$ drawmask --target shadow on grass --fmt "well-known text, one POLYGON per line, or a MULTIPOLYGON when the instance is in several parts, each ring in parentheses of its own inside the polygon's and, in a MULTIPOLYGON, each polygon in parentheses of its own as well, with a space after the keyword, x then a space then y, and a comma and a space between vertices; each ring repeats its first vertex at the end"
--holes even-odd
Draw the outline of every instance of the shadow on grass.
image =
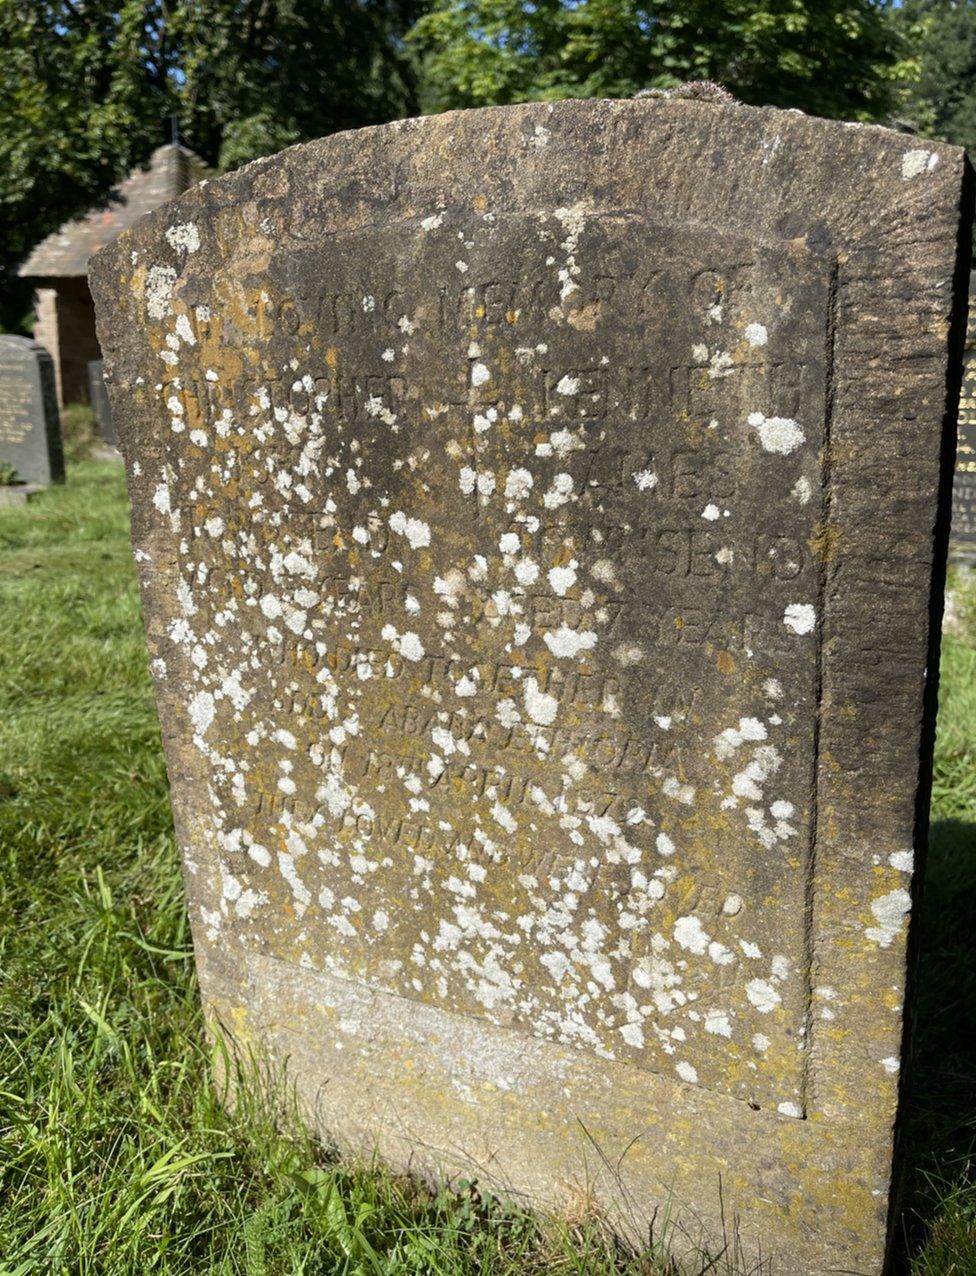
POLYGON ((898 1271, 935 1276, 976 1272, 976 823, 950 819, 933 821, 922 908, 914 1060, 905 1116, 906 1172, 898 1271))

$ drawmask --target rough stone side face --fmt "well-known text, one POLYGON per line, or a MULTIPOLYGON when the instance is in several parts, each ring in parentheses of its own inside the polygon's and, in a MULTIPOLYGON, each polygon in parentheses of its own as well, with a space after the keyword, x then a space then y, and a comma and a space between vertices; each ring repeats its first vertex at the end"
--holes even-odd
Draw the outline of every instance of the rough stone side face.
POLYGON ((971 564, 976 561, 976 317, 972 305, 975 278, 970 274, 970 310, 967 325, 963 383, 959 402, 956 459, 953 484, 950 553, 953 558, 971 564))
POLYGON ((98 256, 92 274, 113 410, 129 473, 136 552, 204 998, 215 1023, 283 1059, 323 1131, 425 1170, 471 1169, 531 1198, 557 1203, 584 1184, 634 1232, 669 1201, 681 1223, 676 1246, 720 1236, 719 1216, 737 1216, 746 1253, 773 1255, 780 1271, 878 1270, 884 1250, 898 1088, 913 852, 923 848, 932 691, 930 613, 944 552, 944 423, 954 406, 950 343, 965 162, 960 151, 881 131, 717 104, 643 101, 518 107, 401 123, 299 147, 191 192, 98 256))

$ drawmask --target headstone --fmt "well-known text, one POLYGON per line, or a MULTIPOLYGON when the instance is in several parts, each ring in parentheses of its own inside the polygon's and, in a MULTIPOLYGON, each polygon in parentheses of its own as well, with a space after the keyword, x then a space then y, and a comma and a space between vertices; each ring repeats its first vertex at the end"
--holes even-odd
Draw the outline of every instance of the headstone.
POLYGON ((885 1245, 901 1051, 913 850, 923 852, 938 639, 929 622, 949 506, 939 460, 956 408, 965 278, 956 257, 970 187, 961 149, 773 110, 648 100, 523 106, 398 123, 297 147, 187 194, 98 255, 92 272, 114 417, 127 464, 144 605, 203 994, 213 1023, 282 1064, 323 1133, 419 1170, 462 1171, 549 1204, 587 1192, 624 1230, 639 1235, 668 1215, 675 1246, 729 1239, 791 1273, 879 1269, 885 1245))
POLYGON ((114 447, 116 442, 110 407, 104 381, 102 359, 87 362, 90 403, 95 414, 101 436, 104 442, 114 447))
POLYGON ((967 325, 963 380, 958 413, 957 446, 952 498, 952 523, 950 551, 953 558, 962 562, 976 563, 976 303, 976 271, 970 277, 970 307, 967 325))
POLYGON ((22 483, 43 485, 64 480, 64 468, 53 366, 50 355, 42 346, 31 340, 14 335, 0 334, 0 463, 11 465, 22 483))

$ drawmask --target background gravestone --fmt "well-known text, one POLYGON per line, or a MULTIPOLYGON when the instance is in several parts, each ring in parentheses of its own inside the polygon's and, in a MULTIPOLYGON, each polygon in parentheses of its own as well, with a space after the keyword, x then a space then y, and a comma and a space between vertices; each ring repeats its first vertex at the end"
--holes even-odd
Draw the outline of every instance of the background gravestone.
POLYGON ((13 466, 20 480, 30 484, 47 484, 64 480, 64 467, 52 360, 46 350, 36 342, 15 335, 0 335, 0 460, 13 466))
POLYGON ((976 309, 974 299, 976 275, 970 275, 970 307, 967 328, 963 381, 959 405, 956 460, 952 499, 952 527, 950 549, 953 559, 965 562, 976 562, 976 309))
POLYGON ((938 663, 938 615, 948 527, 948 476, 941 471, 958 398, 970 189, 963 152, 887 132, 753 108, 645 100, 525 106, 403 122, 298 147, 186 195, 98 256, 91 272, 114 417, 127 465, 145 613, 204 998, 213 1023, 282 1062, 323 1132, 419 1169, 459 1170, 553 1203, 585 1190, 635 1235, 667 1211, 677 1244, 722 1243, 724 1220, 737 1219, 745 1255, 773 1255, 785 1273, 878 1269, 885 1247, 900 1066, 913 857, 923 853, 938 663))
POLYGON ((116 442, 110 407, 104 380, 102 359, 88 362, 89 399, 96 417, 101 437, 105 442, 114 447, 116 442))

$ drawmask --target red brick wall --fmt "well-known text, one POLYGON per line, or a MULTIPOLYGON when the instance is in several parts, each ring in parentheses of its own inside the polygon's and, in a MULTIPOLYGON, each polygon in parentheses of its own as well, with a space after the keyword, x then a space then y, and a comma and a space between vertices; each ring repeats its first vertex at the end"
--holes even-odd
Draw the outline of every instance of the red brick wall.
POLYGON ((94 310, 86 279, 81 278, 51 279, 50 286, 38 289, 34 336, 50 353, 54 361, 59 403, 89 402, 87 371, 87 361, 102 357, 95 333, 94 310))

